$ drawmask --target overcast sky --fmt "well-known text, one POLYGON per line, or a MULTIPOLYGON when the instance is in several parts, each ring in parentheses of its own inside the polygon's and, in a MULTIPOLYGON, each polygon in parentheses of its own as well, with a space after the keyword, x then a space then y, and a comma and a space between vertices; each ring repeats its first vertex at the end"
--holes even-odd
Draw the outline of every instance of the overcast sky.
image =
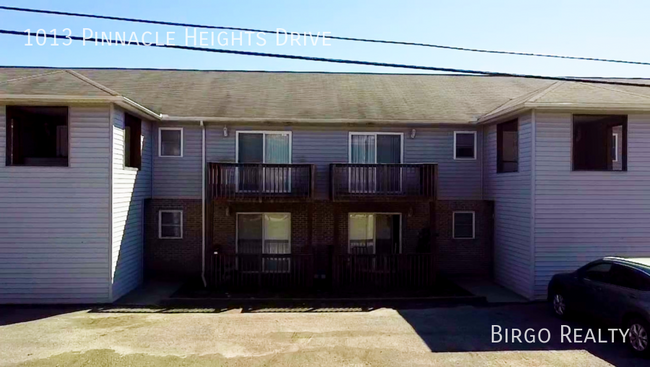
MULTIPOLYGON (((99 1, 15 1, 0 1, 2 5, 215 25, 319 33, 328 32, 332 35, 420 42, 464 47, 632 60, 650 62, 647 19, 650 7, 647 1, 539 1, 535 2, 515 1, 334 1, 219 1, 177 0, 133 1, 121 0, 99 1)), ((243 35, 242 45, 232 45, 232 37, 238 38, 240 32, 218 35, 219 31, 212 31, 215 35, 207 34, 208 47, 348 59, 468 69, 545 75, 650 77, 650 66, 641 66, 514 56, 492 55, 407 46, 383 45, 329 40, 326 47, 320 38, 315 46, 288 42, 280 47, 274 34, 264 36, 265 46, 254 33, 249 46, 247 35, 243 35)), ((333 64, 128 46, 97 46, 73 41, 71 46, 53 46, 50 38, 40 47, 32 37, 32 46, 26 46, 27 37, 0 35, 0 65, 33 66, 123 67, 250 70, 389 72, 414 72, 397 69, 333 64)), ((57 16, 0 11, 0 28, 23 31, 29 29, 34 33, 39 29, 67 35, 66 27, 74 35, 83 36, 83 28, 97 32, 135 34, 140 42, 144 32, 152 32, 145 41, 153 41, 156 31, 162 44, 166 41, 167 32, 173 32, 173 44, 193 46, 194 39, 186 39, 186 32, 195 32, 181 27, 169 27, 57 16)))

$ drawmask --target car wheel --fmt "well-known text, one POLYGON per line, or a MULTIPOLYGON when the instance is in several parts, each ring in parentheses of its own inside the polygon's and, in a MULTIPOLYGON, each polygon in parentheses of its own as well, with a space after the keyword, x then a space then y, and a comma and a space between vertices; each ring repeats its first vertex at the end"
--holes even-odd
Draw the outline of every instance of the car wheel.
POLYGON ((647 322, 639 318, 633 318, 628 324, 628 334, 627 338, 628 344, 631 347, 632 351, 638 354, 648 355, 650 354, 649 341, 649 334, 650 329, 647 322))
POLYGON ((551 298, 551 305, 553 312, 557 317, 564 318, 567 316, 567 308, 566 299, 562 292, 557 291, 552 293, 551 298))

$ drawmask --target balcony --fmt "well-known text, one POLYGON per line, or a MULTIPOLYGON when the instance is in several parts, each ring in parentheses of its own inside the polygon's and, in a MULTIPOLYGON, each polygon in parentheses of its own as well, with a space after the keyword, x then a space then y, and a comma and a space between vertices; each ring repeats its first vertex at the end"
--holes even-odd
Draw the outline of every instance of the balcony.
POLYGON ((331 196, 333 201, 409 201, 422 200, 428 201, 436 199, 437 164, 330 164, 331 196))
POLYGON ((208 189, 212 199, 218 201, 256 201, 260 202, 287 201, 305 201, 313 198, 315 173, 315 166, 307 164, 268 164, 234 163, 209 163, 208 189))

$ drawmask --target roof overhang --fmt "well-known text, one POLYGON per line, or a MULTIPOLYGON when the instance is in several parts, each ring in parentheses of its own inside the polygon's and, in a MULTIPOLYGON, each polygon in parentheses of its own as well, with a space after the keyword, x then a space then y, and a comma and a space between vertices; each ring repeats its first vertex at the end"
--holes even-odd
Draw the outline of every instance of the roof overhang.
POLYGON ((161 115, 123 96, 85 96, 63 95, 17 95, 19 94, 3 95, 0 94, 0 102, 10 104, 37 105, 68 104, 109 104, 113 103, 123 108, 128 111, 148 119, 161 120, 161 115))
POLYGON ((495 113, 485 115, 479 118, 475 123, 482 125, 509 119, 531 110, 539 110, 565 112, 604 113, 613 113, 650 112, 650 103, 611 103, 607 104, 599 103, 550 103, 526 102, 508 108, 495 113))

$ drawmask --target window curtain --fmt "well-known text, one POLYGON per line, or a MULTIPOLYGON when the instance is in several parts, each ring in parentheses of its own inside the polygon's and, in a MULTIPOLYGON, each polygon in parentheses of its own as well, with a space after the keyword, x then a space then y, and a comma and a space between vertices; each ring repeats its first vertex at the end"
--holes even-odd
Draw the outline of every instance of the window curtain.
POLYGON ((375 151, 375 135, 351 135, 351 163, 366 164, 374 164, 376 152, 375 151))
MULTIPOLYGON (((265 163, 276 164, 290 164, 290 138, 288 134, 265 134, 265 151, 264 153, 265 163)), ((282 193, 290 192, 290 185, 291 169, 288 167, 267 167, 264 172, 265 178, 265 192, 282 193)))
POLYGON ((375 226, 375 219, 373 214, 349 214, 349 238, 350 242, 349 251, 352 254, 374 254, 375 226))
MULTIPOLYGON (((291 231, 290 216, 287 214, 264 214, 264 236, 263 253, 274 255, 285 255, 291 253, 290 242, 291 231)), ((265 272, 288 272, 290 269, 290 258, 284 257, 269 257, 264 259, 263 264, 263 268, 265 272)))

